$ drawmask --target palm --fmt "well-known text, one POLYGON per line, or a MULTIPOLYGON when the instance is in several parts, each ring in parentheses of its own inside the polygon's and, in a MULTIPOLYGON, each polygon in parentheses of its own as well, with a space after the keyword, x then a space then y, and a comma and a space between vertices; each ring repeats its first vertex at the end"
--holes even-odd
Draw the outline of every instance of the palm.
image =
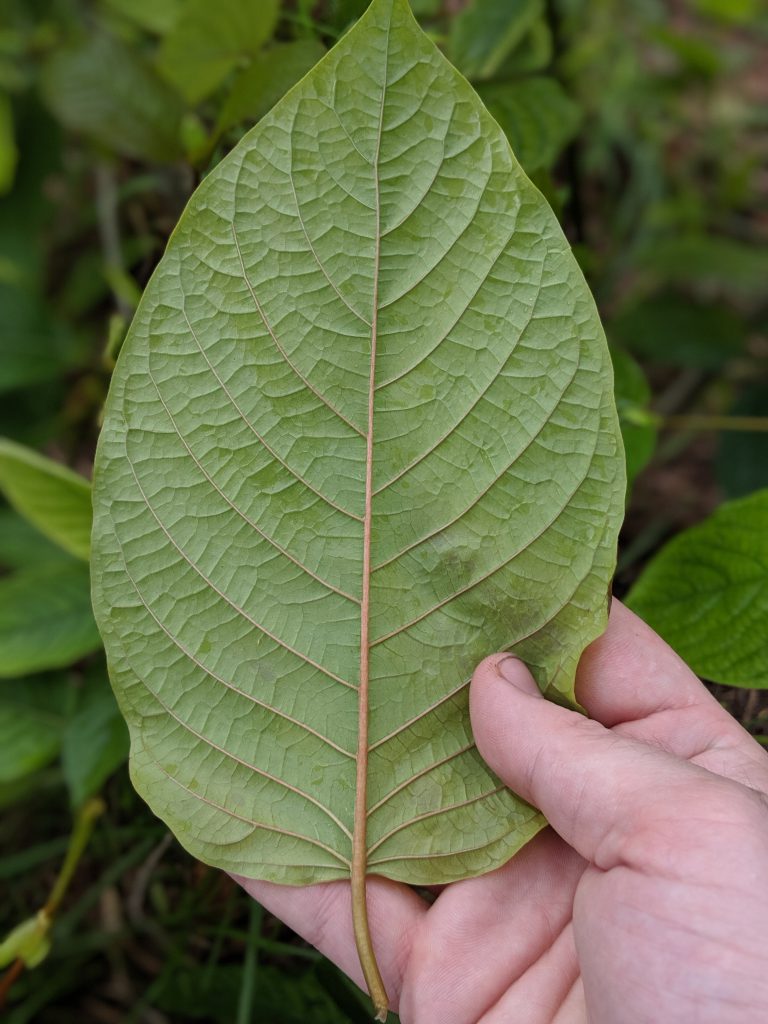
MULTIPOLYGON (((410 888, 375 877, 368 882, 369 917, 376 952, 392 1005, 407 1024, 586 1024, 588 1001, 592 1021, 633 1024, 743 1021, 744 997, 729 960, 745 961, 768 946, 768 901, 762 883, 768 840, 764 793, 768 792, 768 758, 663 643, 615 601, 609 630, 584 654, 576 693, 595 721, 591 722, 531 697, 513 697, 506 682, 483 685, 483 699, 473 702, 473 729, 483 755, 500 775, 545 812, 569 843, 547 828, 500 870, 447 886, 430 906, 410 888), (503 709, 515 698, 530 719, 509 743, 514 724, 503 709)), ((339 882, 296 890, 241 878, 248 891, 363 984, 352 933, 349 885, 339 882)), ((754 967, 748 999, 768 1001, 768 962, 754 967)))

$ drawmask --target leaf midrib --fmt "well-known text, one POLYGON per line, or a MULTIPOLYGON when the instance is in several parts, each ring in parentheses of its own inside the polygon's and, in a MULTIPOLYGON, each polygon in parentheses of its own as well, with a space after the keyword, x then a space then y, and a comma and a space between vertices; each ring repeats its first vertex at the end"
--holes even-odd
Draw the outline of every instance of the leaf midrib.
POLYGON ((368 809, 367 788, 369 752, 368 748, 370 652, 369 636, 371 577, 371 552, 376 351, 378 327, 381 242, 381 207, 379 166, 387 86, 392 15, 391 10, 384 45, 384 60, 377 136, 372 163, 374 179, 375 213, 374 257, 366 448, 362 581, 360 628, 360 674, 358 690, 358 739, 352 845, 351 884, 353 927, 361 965, 369 993, 377 1010, 377 1019, 386 1020, 388 1000, 374 952, 368 923, 366 881, 368 862, 367 833, 368 809))

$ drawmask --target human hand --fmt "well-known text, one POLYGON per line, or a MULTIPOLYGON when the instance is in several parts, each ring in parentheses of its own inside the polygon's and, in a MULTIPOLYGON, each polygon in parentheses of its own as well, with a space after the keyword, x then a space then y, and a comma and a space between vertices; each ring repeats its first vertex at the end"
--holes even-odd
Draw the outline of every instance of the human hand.
MULTIPOLYGON (((607 632, 584 652, 577 678, 577 696, 592 720, 543 700, 523 663, 500 654, 484 660, 473 676, 470 700, 474 736, 482 756, 513 790, 543 810, 551 825, 500 870, 446 887, 431 907, 408 887, 379 878, 368 879, 369 913, 375 949, 390 999, 405 1024, 687 1024, 753 1024, 768 1014, 768 756, 716 701, 663 641, 630 612, 614 601, 607 632)), ((352 933, 349 885, 335 882, 300 889, 241 879, 246 890, 363 985, 352 933)))

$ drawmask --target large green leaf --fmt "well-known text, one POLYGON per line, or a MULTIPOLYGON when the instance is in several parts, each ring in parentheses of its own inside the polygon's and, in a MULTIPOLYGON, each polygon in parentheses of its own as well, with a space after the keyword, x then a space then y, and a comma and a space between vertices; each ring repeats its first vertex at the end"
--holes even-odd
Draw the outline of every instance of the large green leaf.
POLYGON ((0 678, 67 666, 77 659, 98 649, 100 644, 89 601, 87 566, 75 560, 68 560, 25 570, 0 580, 0 678))
POLYGON ((166 36, 158 57, 158 65, 162 73, 191 102, 196 103, 215 90, 229 73, 245 60, 253 57, 271 36, 279 11, 279 0, 259 0, 253 3, 240 0, 217 0, 216 4, 207 0, 187 0, 180 17, 173 30, 166 36))
POLYGON ((698 674, 710 680, 732 686, 768 687, 768 489, 724 505, 703 523, 676 536, 648 566, 628 597, 629 606, 648 622, 685 659, 698 674))
POLYGON ((468 677, 483 654, 512 647, 529 663, 546 693, 568 702, 580 651, 603 629, 624 493, 624 469, 607 348, 592 298, 552 212, 517 164, 504 136, 469 86, 418 28, 404 0, 376 0, 365 16, 205 180, 191 201, 141 302, 113 378, 94 474, 93 596, 115 686, 132 733, 132 776, 139 790, 195 855, 232 870, 296 884, 349 876, 352 843, 366 844, 369 870, 411 882, 444 882, 499 866, 541 827, 541 818, 500 784, 473 748, 467 708, 468 677))
POLYGON ((0 438, 0 490, 14 507, 46 536, 71 554, 86 560, 89 556, 92 519, 90 484, 86 479, 60 464, 8 439, 0 438))

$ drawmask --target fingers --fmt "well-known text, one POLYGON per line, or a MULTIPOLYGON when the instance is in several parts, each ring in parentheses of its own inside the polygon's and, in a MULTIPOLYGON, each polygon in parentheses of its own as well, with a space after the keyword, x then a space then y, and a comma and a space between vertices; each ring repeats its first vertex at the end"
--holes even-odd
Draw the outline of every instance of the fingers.
MULTIPOLYGON (((549 829, 543 830, 501 869, 449 885, 430 909, 425 926, 417 932, 400 1006, 404 1020, 459 1024, 486 1019, 486 1011, 495 1006, 510 986, 516 985, 547 952, 571 919, 574 894, 586 863, 549 829)), ((487 1020, 532 1021, 531 1003, 516 1014, 489 1016, 487 1020)))
POLYGON ((483 661, 474 674, 470 692, 470 707, 474 736, 481 755, 511 789, 542 810, 556 831, 583 856, 604 869, 623 861, 629 843, 642 828, 663 829, 663 821, 678 822, 693 814, 693 800, 700 801, 704 792, 710 804, 725 787, 724 801, 733 801, 734 784, 648 744, 616 734, 599 723, 544 700, 524 664, 511 656, 497 655, 483 661))
POLYGON ((632 612, 614 598, 606 631, 585 650, 578 667, 576 687, 577 698, 590 715, 608 727, 646 717, 658 711, 695 705, 709 705, 717 709, 717 703, 690 669, 660 637, 632 612))
POLYGON ((577 698, 593 718, 623 735, 642 740, 744 785, 768 793, 768 757, 760 746, 716 700, 688 667, 657 634, 618 601, 613 600, 607 631, 585 650, 579 665, 576 684, 577 698))
MULTIPOLYGON (((236 876, 232 876, 251 896, 334 962, 365 991, 365 986, 352 930, 351 894, 349 883, 335 882, 302 887, 289 887, 236 876)), ((369 921, 378 963, 392 1009, 397 1010, 405 967, 409 956, 414 934, 427 910, 427 904, 408 887, 373 876, 367 883, 369 921)))

